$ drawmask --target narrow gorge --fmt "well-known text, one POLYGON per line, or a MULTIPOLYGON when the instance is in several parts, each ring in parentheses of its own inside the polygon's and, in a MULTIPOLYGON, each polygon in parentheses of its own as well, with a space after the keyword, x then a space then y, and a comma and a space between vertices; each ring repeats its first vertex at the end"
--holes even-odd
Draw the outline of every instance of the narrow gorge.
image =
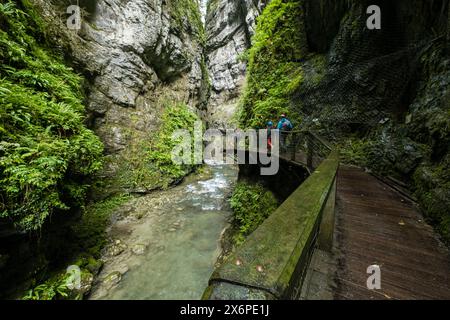
MULTIPOLYGON (((248 129, 275 129, 283 113, 293 124, 292 133, 312 132, 338 151, 341 167, 360 168, 380 180, 394 184, 396 190, 415 203, 446 249, 450 243, 450 0, 127 0, 0 0, 0 298, 37 300, 88 299, 200 299, 211 275, 313 173, 311 154, 300 170, 282 154, 280 173, 269 179, 242 165, 174 163, 172 153, 178 142, 172 136, 178 129, 192 136, 198 122, 204 129, 239 132, 248 129), (382 9, 382 29, 367 28, 368 8, 373 4, 382 9), (76 266, 81 271, 81 287, 75 289, 66 287, 67 267, 76 266), (78 22, 70 6, 81 7, 79 28, 71 28, 78 22)), ((302 143, 292 138, 289 151, 295 162, 296 147, 302 143)))

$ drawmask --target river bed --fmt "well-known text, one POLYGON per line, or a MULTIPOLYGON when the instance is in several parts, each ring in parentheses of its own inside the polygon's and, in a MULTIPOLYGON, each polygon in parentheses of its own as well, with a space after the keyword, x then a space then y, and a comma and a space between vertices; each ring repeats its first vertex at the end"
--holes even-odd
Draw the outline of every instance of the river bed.
POLYGON ((170 190, 156 192, 133 200, 118 210, 116 220, 109 231, 112 241, 105 251, 104 266, 92 291, 89 299, 117 299, 122 300, 165 299, 200 299, 221 251, 220 241, 224 230, 230 225, 231 211, 227 200, 237 179, 238 169, 234 166, 209 166, 210 174, 208 178, 190 177, 182 184, 170 190))

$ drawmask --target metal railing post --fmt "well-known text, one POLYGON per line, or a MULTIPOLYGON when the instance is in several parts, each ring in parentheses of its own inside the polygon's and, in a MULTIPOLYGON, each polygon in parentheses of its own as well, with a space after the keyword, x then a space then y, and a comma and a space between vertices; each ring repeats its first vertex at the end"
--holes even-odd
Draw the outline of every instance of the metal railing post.
POLYGON ((294 161, 295 161, 296 151, 296 145, 297 147, 296 142, 295 133, 291 133, 291 142, 290 142, 292 147, 291 148, 292 150, 291 153, 292 151, 291 158, 292 156, 291 160, 294 161))
POLYGON ((314 170, 313 165, 313 143, 311 134, 307 133, 306 133, 307 151, 307 167, 312 171, 314 170))

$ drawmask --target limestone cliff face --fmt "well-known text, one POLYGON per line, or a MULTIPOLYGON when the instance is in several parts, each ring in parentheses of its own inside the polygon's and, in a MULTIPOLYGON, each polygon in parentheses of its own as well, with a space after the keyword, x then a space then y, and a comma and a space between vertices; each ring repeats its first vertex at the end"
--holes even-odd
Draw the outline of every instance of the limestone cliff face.
POLYGON ((84 74, 88 81, 86 104, 91 125, 104 142, 108 158, 105 175, 114 177, 120 169, 117 163, 126 159, 132 148, 137 149, 136 145, 157 130, 160 124, 159 120, 164 103, 168 101, 186 103, 196 112, 202 95, 203 27, 197 0, 137 0, 131 1, 111 0, 81 1, 83 22, 80 30, 69 30, 66 25, 66 20, 69 16, 64 14, 71 1, 55 0, 51 3, 41 0, 34 0, 55 30, 53 32, 56 38, 77 67, 77 72, 84 74))
MULTIPOLYGON (((84 14, 81 31, 70 31, 65 26, 62 19, 58 35, 64 34, 66 38, 61 40, 64 46, 69 46, 71 57, 80 68, 76 71, 85 74, 89 82, 87 108, 92 114, 95 129, 103 139, 109 153, 115 153, 126 148, 128 142, 126 131, 152 131, 157 124, 158 112, 158 100, 163 92, 168 94, 170 98, 186 102, 194 107, 198 102, 202 78, 201 64, 202 56, 202 49, 199 38, 202 31, 196 21, 191 21, 189 15, 180 18, 176 0, 139 0, 131 1, 109 0, 99 0, 85 9, 91 12, 84 14)), ((45 17, 54 18, 65 12, 65 1, 55 1, 54 6, 40 0, 35 0, 45 11, 45 17)))
POLYGON ((206 48, 207 62, 210 76, 211 90, 208 108, 207 117, 210 124, 214 127, 225 128, 231 126, 230 121, 236 111, 236 108, 241 89, 245 81, 246 63, 240 59, 242 54, 251 46, 251 36, 254 34, 256 19, 264 7, 267 1, 249 0, 210 0, 208 4, 206 22, 207 44, 206 48))

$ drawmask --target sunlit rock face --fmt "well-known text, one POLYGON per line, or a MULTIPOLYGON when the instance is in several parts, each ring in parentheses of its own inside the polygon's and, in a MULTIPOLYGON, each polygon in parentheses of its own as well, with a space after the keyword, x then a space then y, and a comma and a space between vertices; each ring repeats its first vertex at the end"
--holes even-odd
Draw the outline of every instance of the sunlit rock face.
POLYGON ((207 115, 207 119, 213 127, 224 128, 233 126, 230 122, 235 113, 239 95, 245 80, 246 64, 239 58, 250 45, 251 36, 254 34, 256 19, 266 4, 262 1, 242 0, 212 0, 208 3, 206 22, 207 43, 206 52, 211 85, 211 91, 207 115))
MULTIPOLYGON (((115 154, 126 148, 135 139, 143 134, 156 130, 160 114, 162 97, 172 100, 187 102, 194 110, 199 102, 202 79, 201 63, 202 59, 201 32, 198 21, 190 21, 190 16, 176 17, 178 0, 135 0, 131 1, 111 0, 99 0, 89 2, 89 7, 83 8, 91 12, 83 16, 82 29, 73 31, 67 29, 65 21, 61 21, 60 30, 55 32, 60 36, 64 33, 66 38, 61 40, 64 46, 69 46, 71 57, 80 68, 79 72, 85 74, 89 80, 87 106, 95 130, 104 141, 108 154, 115 154)), ((64 15, 66 8, 69 4, 62 0, 53 0, 53 6, 42 0, 33 0, 44 8, 48 18, 64 15)))

